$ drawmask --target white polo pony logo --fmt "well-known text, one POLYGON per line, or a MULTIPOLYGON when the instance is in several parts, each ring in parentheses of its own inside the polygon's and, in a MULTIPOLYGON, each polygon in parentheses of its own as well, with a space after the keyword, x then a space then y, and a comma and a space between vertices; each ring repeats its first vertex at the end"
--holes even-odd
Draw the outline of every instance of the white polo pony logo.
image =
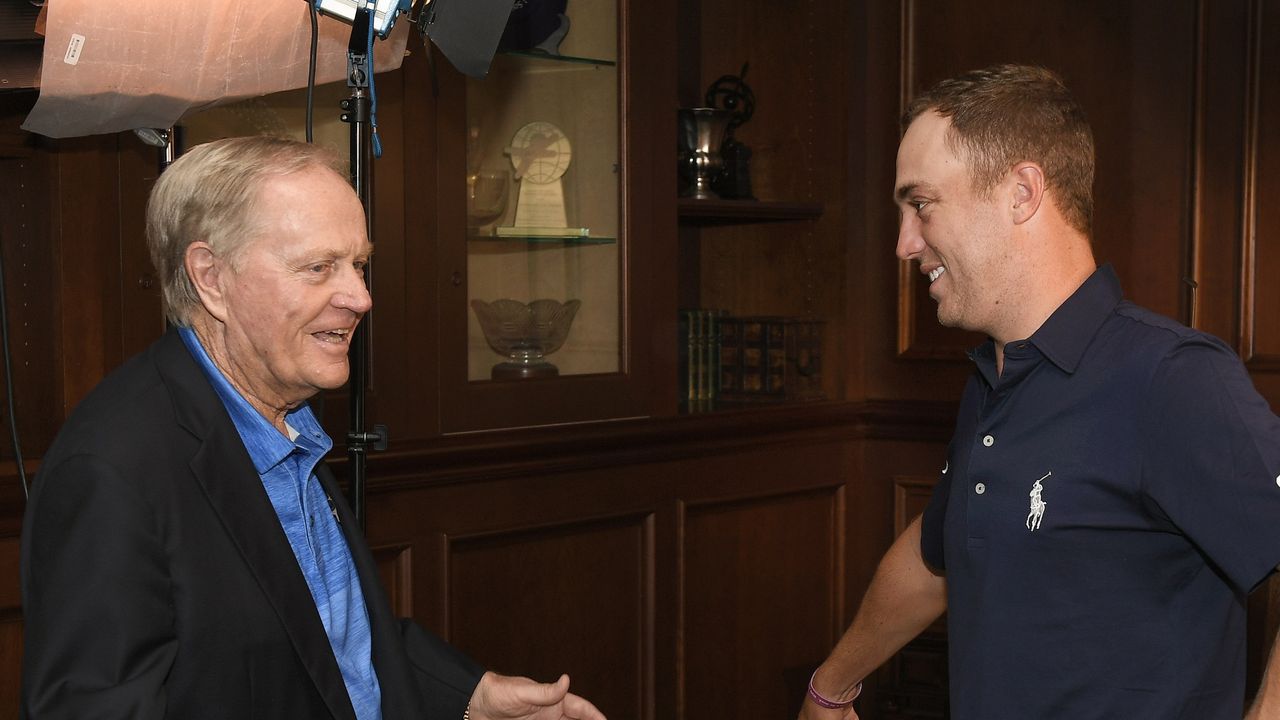
POLYGON ((1025 523, 1027 528, 1033 532, 1040 527, 1043 516, 1047 507, 1047 503, 1042 499, 1043 487, 1042 482, 1051 476, 1053 472, 1050 472, 1035 482, 1030 492, 1030 511, 1025 523))

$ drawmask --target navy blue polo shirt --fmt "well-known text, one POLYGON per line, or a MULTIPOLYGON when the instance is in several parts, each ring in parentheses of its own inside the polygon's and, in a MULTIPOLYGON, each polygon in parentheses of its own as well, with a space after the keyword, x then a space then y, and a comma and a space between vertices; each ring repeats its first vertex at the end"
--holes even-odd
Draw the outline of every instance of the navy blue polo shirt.
POLYGON ((1096 271, 1029 339, 1006 344, 1003 374, 997 374, 992 341, 970 353, 978 369, 966 386, 948 458, 921 526, 924 559, 947 574, 951 717, 957 720, 1145 720, 1239 720, 1243 712, 1246 595, 1280 563, 1280 422, 1254 388, 1237 356, 1224 342, 1124 301, 1118 281, 1109 265, 1096 271))

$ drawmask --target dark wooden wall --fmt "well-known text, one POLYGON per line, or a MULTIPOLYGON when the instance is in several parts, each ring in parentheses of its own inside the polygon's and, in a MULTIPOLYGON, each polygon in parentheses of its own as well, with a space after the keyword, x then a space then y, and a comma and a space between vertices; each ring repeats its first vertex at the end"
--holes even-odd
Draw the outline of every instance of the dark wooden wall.
MULTIPOLYGON (((420 50, 379 86, 383 144, 408 149, 378 162, 374 421, 392 425, 392 449, 370 458, 369 533, 397 608, 445 634, 497 670, 549 677, 563 670, 613 718, 786 717, 795 711, 807 677, 847 624, 885 546, 925 501, 942 460, 956 398, 968 370, 959 351, 976 339, 936 327, 931 301, 893 256, 897 214, 890 200, 900 109, 911 93, 948 74, 998 61, 1038 62, 1059 69, 1087 107, 1098 139, 1096 250, 1100 261, 1114 263, 1130 298, 1220 335, 1240 349, 1265 396, 1280 407, 1280 285, 1266 281, 1280 272, 1280 3, 1273 0, 1061 3, 803 0, 788 3, 659 0, 630 10, 653 40, 635 44, 631 71, 634 143, 652 149, 629 166, 647 217, 633 243, 642 248, 651 342, 640 343, 655 400, 645 420, 443 435, 441 373, 449 349, 440 345, 438 310, 448 280, 430 199, 439 197, 440 128, 452 116, 429 95, 429 71, 420 50), (674 309, 679 303, 825 319, 825 402, 690 416, 676 414, 674 396, 674 309), (707 84, 745 63, 758 101, 757 115, 738 135, 756 151, 755 182, 760 199, 821 204, 817 220, 691 227, 677 219, 672 162, 662 159, 677 106, 697 103, 707 84)), ((32 97, 4 92, 0 97, 0 248, 4 258, 18 423, 30 473, 70 408, 103 374, 158 335, 163 323, 142 240, 141 213, 157 162, 130 134, 62 141, 32 137, 17 130, 32 97)), ((16 549, 23 504, 4 417, 0 467, 0 717, 15 717, 22 636, 16 549)), ((860 709, 864 718, 939 717, 945 704, 944 639, 928 634, 871 681, 860 709)), ((1254 668, 1276 630, 1275 590, 1267 588, 1253 600, 1254 668)), ((344 398, 335 393, 325 412, 331 431, 343 430, 344 398)))

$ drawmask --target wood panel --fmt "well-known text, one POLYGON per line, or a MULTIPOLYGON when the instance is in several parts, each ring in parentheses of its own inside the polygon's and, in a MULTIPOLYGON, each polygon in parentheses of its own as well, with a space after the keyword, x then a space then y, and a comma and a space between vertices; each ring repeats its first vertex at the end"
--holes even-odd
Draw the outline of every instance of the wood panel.
POLYGON ((570 673, 573 688, 614 717, 653 718, 653 518, 649 514, 553 525, 450 538, 448 556, 451 640, 482 663, 504 672, 527 675, 549 682, 563 672, 570 673))
MULTIPOLYGON (((943 718, 948 717, 948 657, 945 620, 940 619, 911 641, 884 666, 878 675, 876 705, 885 720, 943 718)), ((939 476, 896 476, 892 479, 894 494, 894 535, 899 535, 915 517, 921 514, 927 506, 939 476)))
POLYGON ((1274 281, 1280 274, 1280 203, 1276 202, 1280 195, 1280 83, 1275 82, 1275 69, 1280 66, 1280 3, 1253 0, 1251 10, 1246 75, 1243 225, 1242 249, 1244 286, 1242 291, 1240 352, 1253 370, 1280 371, 1280 284, 1274 281))
POLYGON ((839 616, 840 581, 843 565, 843 491, 839 487, 726 502, 697 503, 685 506, 681 558, 684 663, 682 717, 790 717, 796 714, 810 673, 834 641, 832 629, 839 616))
POLYGON ((371 549, 381 582, 391 605, 393 614, 399 617, 412 617, 413 609, 412 546, 407 544, 374 545, 371 549))
MULTIPOLYGON (((5 289, 14 386, 14 402, 19 435, 28 457, 39 454, 51 441, 63 418, 60 400, 59 374, 49 371, 59 363, 60 355, 51 328, 56 326, 58 304, 49 300, 56 297, 55 247, 51 241, 50 191, 53 181, 51 164, 47 155, 34 154, 24 157, 0 159, 0 176, 7 187, 0 194, 0 245, 3 251, 5 289)), ((0 426, 6 439, 10 434, 10 418, 4 413, 0 426)), ((8 460, 14 457, 11 443, 6 441, 0 453, 8 460)))
POLYGON ((19 717, 21 660, 23 649, 22 623, 20 617, 12 616, 0 619, 0 668, 5 673, 3 682, 0 682, 0 720, 15 720, 19 717))
POLYGON ((1245 72, 1249 43, 1247 3, 1239 2, 1201 3, 1197 41, 1197 60, 1194 161, 1195 183, 1191 201, 1193 217, 1193 246, 1191 256, 1191 274, 1198 286, 1194 293, 1193 326, 1233 342, 1241 337, 1242 240, 1244 236, 1243 190, 1244 178, 1244 144, 1245 72))
POLYGON ((0 538, 0 577, 7 580, 0 584, 0 679, 0 720, 8 720, 19 717, 21 662, 23 651, 23 629, 19 580, 19 543, 16 537, 0 538))
POLYGON ((894 496, 894 537, 900 535, 915 517, 921 515, 927 506, 932 495, 934 486, 937 481, 937 476, 895 476, 893 480, 894 496))

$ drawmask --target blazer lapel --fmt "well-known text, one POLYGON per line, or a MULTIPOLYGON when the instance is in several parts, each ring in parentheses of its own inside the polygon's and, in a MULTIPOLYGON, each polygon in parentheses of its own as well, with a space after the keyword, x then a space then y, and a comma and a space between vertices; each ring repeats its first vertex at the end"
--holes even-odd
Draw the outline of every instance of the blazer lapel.
POLYGON ((274 510, 238 434, 221 403, 199 366, 174 331, 160 343, 158 365, 175 399, 179 422, 203 442, 190 464, 191 471, 284 626, 301 661, 334 717, 340 720, 357 720, 345 684, 309 589, 274 510))

